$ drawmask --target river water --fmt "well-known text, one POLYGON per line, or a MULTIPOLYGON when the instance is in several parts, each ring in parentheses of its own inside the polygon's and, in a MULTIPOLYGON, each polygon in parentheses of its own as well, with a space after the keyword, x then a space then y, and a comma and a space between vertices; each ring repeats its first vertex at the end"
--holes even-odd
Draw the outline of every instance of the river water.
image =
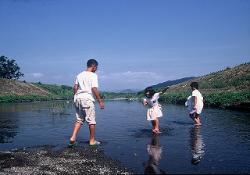
MULTIPOLYGON (((164 115, 160 120, 161 134, 157 136, 151 134, 151 124, 146 121, 146 109, 140 102, 116 101, 107 101, 104 111, 97 108, 96 114, 97 120, 96 138, 102 142, 100 148, 104 150, 105 154, 120 161, 124 166, 129 168, 138 173, 250 173, 250 113, 218 109, 205 108, 202 114, 202 121, 203 125, 200 127, 195 127, 187 114, 187 110, 184 106, 170 105, 163 105, 163 111, 164 115)), ((0 104, 0 151, 43 145, 55 145, 61 147, 66 147, 73 128, 73 124, 75 120, 75 113, 74 108, 71 102, 63 101, 54 101, 50 102, 43 102, 8 104, 0 104)), ((80 131, 78 138, 78 146, 88 147, 87 143, 89 134, 87 125, 85 123, 80 131)))

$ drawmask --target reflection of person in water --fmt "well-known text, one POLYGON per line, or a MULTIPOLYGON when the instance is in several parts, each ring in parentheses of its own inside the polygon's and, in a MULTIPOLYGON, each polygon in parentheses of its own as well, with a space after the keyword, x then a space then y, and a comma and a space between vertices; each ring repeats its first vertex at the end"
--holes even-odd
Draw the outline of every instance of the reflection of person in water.
POLYGON ((144 173, 147 174, 166 174, 163 170, 159 169, 158 165, 161 158, 162 151, 162 147, 160 145, 159 139, 159 135, 155 134, 152 134, 151 143, 147 145, 147 150, 149 157, 149 159, 145 167, 144 173))
POLYGON ((195 165, 199 164, 205 153, 205 145, 203 141, 202 135, 200 133, 200 126, 194 126, 196 127, 192 127, 190 131, 190 136, 191 138, 190 143, 192 154, 192 158, 191 162, 194 166, 195 165))

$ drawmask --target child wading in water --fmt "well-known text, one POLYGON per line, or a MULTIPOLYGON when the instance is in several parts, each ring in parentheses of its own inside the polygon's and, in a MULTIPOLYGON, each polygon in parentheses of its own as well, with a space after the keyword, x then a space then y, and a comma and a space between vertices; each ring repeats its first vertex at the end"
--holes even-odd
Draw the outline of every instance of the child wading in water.
POLYGON ((158 134, 156 133, 161 133, 159 129, 159 120, 158 118, 163 116, 161 108, 161 106, 158 101, 160 94, 167 92, 165 91, 170 87, 165 88, 163 91, 156 93, 152 87, 149 87, 144 90, 144 94, 146 98, 144 99, 143 100, 143 104, 149 106, 149 108, 147 112, 147 120, 152 122, 152 132, 158 134))
POLYGON ((197 82, 193 82, 190 84, 192 91, 192 95, 188 97, 186 103, 184 104, 188 107, 189 113, 190 118, 195 122, 195 125, 201 125, 201 122, 200 115, 202 111, 203 107, 203 97, 201 93, 199 92, 198 88, 198 84, 197 82))

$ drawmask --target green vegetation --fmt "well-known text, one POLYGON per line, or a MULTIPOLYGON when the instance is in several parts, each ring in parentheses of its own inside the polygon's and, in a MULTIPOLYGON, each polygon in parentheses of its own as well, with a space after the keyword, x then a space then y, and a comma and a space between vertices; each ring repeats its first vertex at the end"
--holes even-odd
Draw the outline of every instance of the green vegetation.
MULTIPOLYGON (((234 108, 240 107, 241 104, 246 104, 250 102, 250 91, 243 91, 239 92, 219 92, 207 93, 203 94, 204 100, 204 102, 206 106, 217 107, 225 108, 236 107, 234 108)), ((161 96, 160 101, 166 103, 179 104, 184 105, 185 102, 187 98, 191 93, 186 92, 174 93, 170 93, 172 92, 168 93, 167 93, 161 96)))
POLYGON ((184 104, 187 98, 190 94, 186 92, 174 93, 167 93, 169 92, 166 93, 160 97, 159 101, 166 103, 179 104, 184 104))
MULTIPOLYGON (((25 81, 10 80, 6 79, 0 78, 0 103, 3 102, 25 102, 38 101, 59 100, 69 100, 73 99, 73 88, 69 86, 62 85, 58 85, 44 84, 40 82, 36 83, 28 83, 25 81)), ((101 94, 103 99, 109 100, 110 99, 116 99, 120 98, 131 99, 137 98, 135 93, 120 93, 106 92, 102 92, 101 94)))
MULTIPOLYGON (((184 104, 188 96, 191 95, 190 83, 193 81, 197 81, 199 84, 199 89, 202 94, 204 98, 204 102, 206 106, 220 107, 223 108, 234 108, 250 110, 250 63, 246 63, 235 67, 211 73, 207 75, 199 77, 171 86, 169 90, 163 95, 161 96, 160 101, 168 103, 180 104, 184 104)), ((141 97, 144 95, 140 91, 139 96, 141 97)), ((159 91, 158 87, 156 90, 159 91)))
POLYGON ((230 108, 231 107, 239 107, 239 109, 242 104, 249 104, 250 100, 250 91, 243 91, 239 92, 223 92, 206 94, 204 95, 205 103, 205 104, 209 106, 220 107, 230 108))
MULTIPOLYGON (((177 81, 171 81, 170 83, 175 82, 179 84, 173 84, 165 94, 161 96, 160 101, 165 103, 184 104, 188 96, 191 95, 190 85, 191 81, 196 81, 199 83, 200 91, 204 97, 204 102, 206 106, 220 107, 225 108, 231 108, 250 109, 250 63, 246 63, 235 67, 226 69, 203 76, 194 78, 194 79, 189 78, 183 82, 184 78, 177 81)), ((63 85, 51 85, 40 83, 27 83, 26 81, 22 81, 12 80, 0 78, 0 102, 12 102, 35 101, 53 100, 62 99, 73 99, 73 91, 72 87, 67 86, 63 85)), ((112 99, 134 99, 141 98, 144 96, 142 91, 138 93, 125 93, 103 92, 101 93, 103 98, 107 100, 112 99)), ((161 87, 159 86, 155 86, 155 90, 159 91, 161 87)), ((158 84, 163 86, 164 84, 158 84)))
POLYGON ((73 97, 73 88, 69 86, 63 85, 53 85, 38 83, 32 83, 35 85, 47 91, 51 94, 52 94, 52 98, 53 96, 56 100, 57 98, 60 99, 72 99, 73 97))
POLYGON ((27 95, 10 95, 0 96, 0 103, 15 102, 25 102, 40 101, 46 101, 54 99, 52 98, 54 97, 44 96, 33 94, 29 94, 27 95))
POLYGON ((72 87, 67 86, 63 85, 51 85, 39 83, 28 83, 23 81, 4 79, 0 78, 0 102, 24 102, 37 101, 58 100, 63 99, 61 100, 72 99, 73 97, 73 92, 72 87))
POLYGON ((102 92, 101 95, 102 93, 102 98, 107 100, 110 99, 114 99, 123 98, 128 99, 137 98, 137 94, 135 93, 122 93, 106 92, 102 92))

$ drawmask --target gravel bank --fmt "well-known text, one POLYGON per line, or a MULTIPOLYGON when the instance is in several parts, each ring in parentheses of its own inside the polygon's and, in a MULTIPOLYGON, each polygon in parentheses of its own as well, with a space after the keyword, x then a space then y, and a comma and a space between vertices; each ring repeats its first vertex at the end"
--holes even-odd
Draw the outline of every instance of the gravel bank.
POLYGON ((51 146, 43 146, 34 148, 22 149, 14 151, 10 151, 0 152, 0 175, 11 174, 46 174, 50 175, 61 174, 121 174, 132 174, 132 171, 122 167, 119 162, 112 159, 104 155, 103 151, 95 147, 88 147, 64 148, 59 149, 55 147, 51 146))

